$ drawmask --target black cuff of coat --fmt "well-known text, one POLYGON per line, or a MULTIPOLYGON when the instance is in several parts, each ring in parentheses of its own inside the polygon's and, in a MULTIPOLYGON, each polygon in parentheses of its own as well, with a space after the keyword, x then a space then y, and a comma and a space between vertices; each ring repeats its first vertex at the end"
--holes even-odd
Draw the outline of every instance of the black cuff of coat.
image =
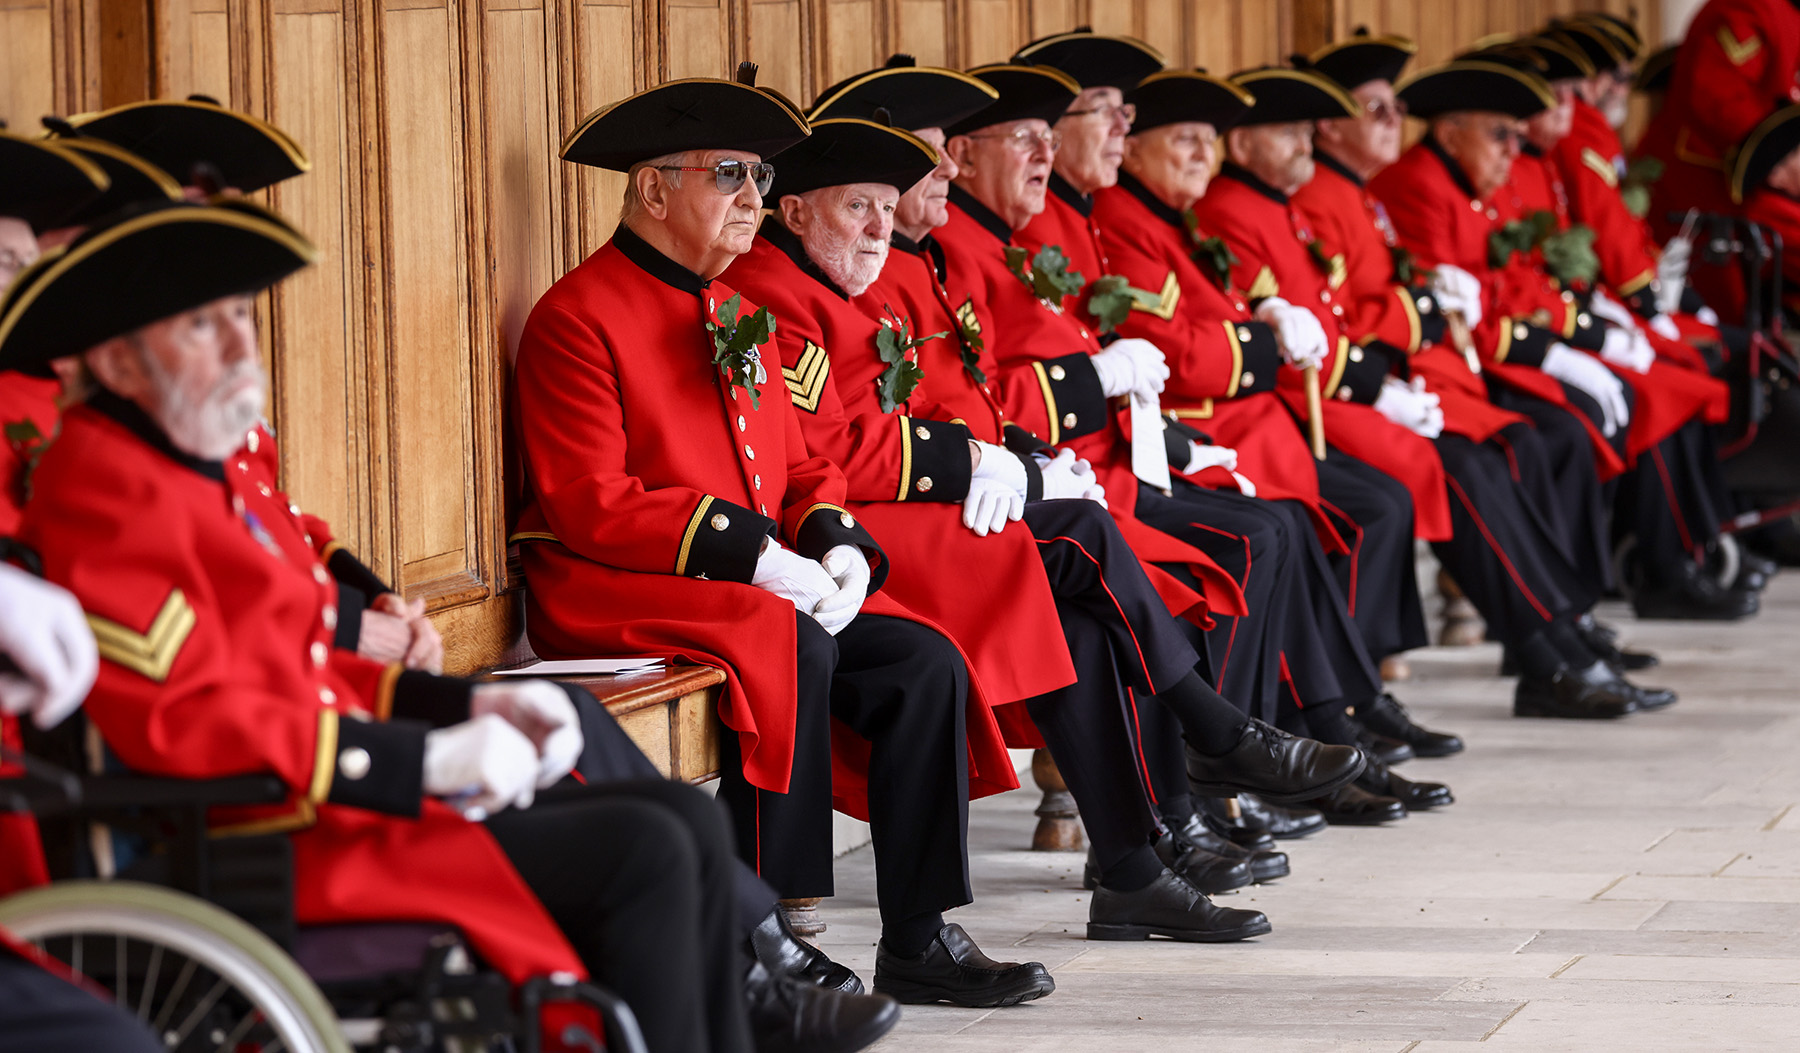
POLYGON ((1623 304, 1639 317, 1648 320, 1658 315, 1657 299, 1654 284, 1647 284, 1630 295, 1623 297, 1623 304))
POLYGON ((376 722, 342 719, 337 726, 336 765, 326 802, 405 817, 417 817, 421 811, 425 740, 429 727, 421 721, 397 721, 376 722))
POLYGON ((902 463, 896 501, 922 501, 961 502, 968 494, 972 474, 970 446, 971 435, 966 425, 934 420, 919 420, 902 415, 896 418, 901 437, 902 463))
POLYGON ((708 495, 700 501, 686 524, 674 571, 677 575, 750 584, 752 580, 764 537, 775 535, 777 523, 771 519, 728 501, 708 495))
POLYGON ((1191 458, 1190 438, 1184 434, 1171 422, 1164 421, 1166 425, 1163 434, 1167 459, 1170 466, 1178 474, 1184 471, 1191 458))
POLYGON ((358 589, 339 580, 337 588, 336 621, 334 631, 334 647, 350 651, 357 650, 360 640, 360 629, 364 611, 368 608, 369 597, 358 589))
POLYGON ((1347 363, 1332 396, 1342 400, 1370 406, 1378 397, 1391 368, 1392 357, 1404 357, 1404 352, 1378 340, 1371 340, 1367 345, 1351 345, 1346 352, 1347 363))
POLYGON ((1447 335, 1447 322, 1443 314, 1436 307, 1436 302, 1426 289, 1408 289, 1413 297, 1419 320, 1421 344, 1439 344, 1445 342, 1447 335))
POLYGON ((1540 367, 1547 351, 1556 338, 1548 329, 1521 321, 1507 320, 1504 325, 1494 357, 1496 362, 1540 367))
POLYGON ((1692 284, 1685 284, 1682 293, 1678 306, 1679 312, 1690 315, 1696 314, 1702 309, 1707 306, 1703 297, 1697 291, 1692 284))
POLYGON ((820 560, 833 548, 839 545, 852 545, 863 551, 871 567, 870 593, 877 591, 887 574, 885 554, 873 537, 850 512, 840 506, 822 503, 814 506, 805 513, 795 534, 793 551, 810 559, 820 560))
POLYGON ((1016 424, 1008 423, 1003 427, 1002 444, 1014 453, 1024 457, 1041 452, 1047 456, 1054 456, 1055 451, 1054 447, 1026 429, 1016 424))
POLYGON ((470 720, 473 683, 462 678, 433 674, 420 670, 407 670, 400 673, 396 681, 389 714, 390 718, 422 721, 433 727, 444 727, 470 720))
POLYGON ((1034 457, 1029 454, 1012 453, 1021 461, 1027 481, 1025 496, 1027 503, 1043 499, 1044 486, 1042 471, 1034 457))
POLYGON ((1235 334, 1242 363, 1232 398, 1274 390, 1282 361, 1279 343, 1272 328, 1263 322, 1235 322, 1235 334))
POLYGON ((1109 418, 1107 400, 1089 354, 1079 353, 1033 363, 1045 399, 1050 431, 1049 440, 1054 444, 1103 430, 1109 418))
POLYGON ((1573 331, 1564 337, 1564 341, 1573 347, 1592 352, 1597 352, 1603 348, 1608 323, 1590 311, 1583 309, 1577 312, 1573 331))
POLYGON ((394 590, 344 547, 333 546, 326 559, 327 568, 335 580, 356 589, 369 599, 394 590))

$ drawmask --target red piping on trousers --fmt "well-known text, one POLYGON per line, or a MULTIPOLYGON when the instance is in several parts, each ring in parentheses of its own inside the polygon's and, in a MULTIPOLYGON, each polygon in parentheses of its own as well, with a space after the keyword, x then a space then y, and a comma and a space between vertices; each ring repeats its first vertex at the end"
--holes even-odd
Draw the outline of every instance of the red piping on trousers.
POLYGON ((1672 481, 1659 447, 1653 447, 1651 453, 1659 474, 1667 503, 1682 540, 1683 548, 1698 561, 1699 557, 1691 538, 1683 514, 1675 497, 1672 481))
MULTIPOLYGON (((1238 582, 1240 589, 1247 592, 1248 580, 1252 570, 1252 555, 1247 536, 1236 535, 1224 530, 1201 523, 1189 523, 1190 527, 1206 530, 1241 541, 1244 547, 1246 567, 1242 581, 1238 582)), ((1235 643, 1235 636, 1241 619, 1233 618, 1228 638, 1225 656, 1218 670, 1216 679, 1222 682, 1228 668, 1230 656, 1235 643)))
POLYGON ((1364 531, 1356 521, 1340 509, 1321 497, 1319 505, 1349 523, 1355 533, 1356 541, 1351 547, 1350 558, 1351 564, 1349 584, 1346 598, 1348 615, 1353 619, 1356 614, 1357 588, 1360 546, 1364 536, 1364 531))
POLYGON ((1526 585, 1509 558, 1493 536, 1461 486, 1453 477, 1446 475, 1447 482, 1475 523, 1489 547, 1495 552, 1520 592, 1545 621, 1551 621, 1552 617, 1526 585))

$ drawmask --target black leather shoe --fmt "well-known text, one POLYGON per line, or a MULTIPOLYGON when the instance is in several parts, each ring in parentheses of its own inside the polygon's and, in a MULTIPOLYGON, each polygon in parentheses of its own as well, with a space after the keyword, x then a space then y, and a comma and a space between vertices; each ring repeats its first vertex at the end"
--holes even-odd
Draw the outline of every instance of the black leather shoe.
POLYGON ((772 974, 785 974, 822 988, 852 994, 862 994, 865 988, 859 977, 850 969, 833 961, 820 950, 798 937, 789 927, 778 906, 770 912, 750 935, 751 955, 772 974))
POLYGON ((1739 549, 1741 562, 1737 576, 1734 580, 1733 587, 1760 592, 1779 571, 1780 564, 1774 560, 1756 553, 1740 544, 1739 549))
POLYGON ((1397 798, 1372 794, 1351 783, 1328 795, 1311 801, 1309 805, 1320 813, 1328 824, 1335 825, 1377 825, 1406 818, 1406 807, 1397 798))
MULTIPOLYGON (((1415 723, 1404 706, 1389 693, 1381 692, 1373 700, 1356 706, 1355 719, 1365 728, 1377 735, 1405 743, 1417 757, 1441 757, 1464 751, 1464 742, 1456 735, 1429 730, 1415 723)), ((1387 764, 1395 763, 1384 756, 1380 758, 1387 764)))
POLYGON ((1620 678, 1619 682, 1624 692, 1632 699, 1632 712, 1652 711, 1664 708, 1678 701, 1678 695, 1671 689, 1640 686, 1620 678))
MULTIPOLYGON (((1228 802, 1242 798, 1221 798, 1195 797, 1199 825, 1243 848, 1272 851, 1277 847, 1267 825, 1247 814, 1241 806, 1236 816, 1231 815, 1228 802)), ((1185 830, 1196 824, 1190 819, 1181 829, 1185 830)))
POLYGON ((1091 899, 1087 939, 1099 941, 1135 941, 1158 935, 1185 942, 1233 942, 1270 933, 1272 926, 1262 912, 1219 907, 1173 872, 1165 868, 1151 884, 1134 892, 1119 892, 1100 887, 1091 899))
POLYGON ((1042 963, 995 962, 983 953, 957 923, 945 924, 924 952, 915 958, 901 959, 890 952, 885 943, 878 944, 874 989, 905 1004, 945 1002, 964 1007, 985 1008, 1009 1006, 1046 996, 1054 991, 1055 983, 1042 963))
POLYGON ((749 1020, 758 1053, 852 1053, 872 1045, 893 1028, 901 1011, 894 999, 880 995, 850 994, 818 987, 788 974, 772 974, 757 960, 746 977, 745 986, 749 1020))
POLYGON ((1574 629, 1584 644, 1618 673, 1654 668, 1661 663, 1659 657, 1652 653, 1626 650, 1619 645, 1617 631, 1597 621, 1590 612, 1579 617, 1574 624, 1574 629))
POLYGON ((1651 589, 1641 589, 1633 599, 1635 613, 1641 619, 1732 621, 1755 614, 1759 608, 1759 596, 1754 590, 1722 587, 1690 562, 1683 561, 1675 570, 1676 580, 1651 589))
POLYGON ((1561 669, 1547 681, 1533 678, 1520 678, 1515 690, 1514 713, 1515 717, 1543 717, 1569 719, 1615 719, 1633 711, 1638 706, 1627 683, 1621 680, 1600 660, 1583 670, 1561 669))
POLYGON ((1353 721, 1358 746, 1368 756, 1378 759, 1387 764, 1398 764, 1415 758, 1416 754, 1411 746, 1397 739, 1375 733, 1362 724, 1353 721))
POLYGON ((1364 760, 1361 751, 1351 746, 1335 746, 1293 736, 1261 721, 1249 719, 1236 746, 1223 756, 1208 756, 1188 745, 1186 749, 1187 772, 1195 796, 1225 796, 1249 791, 1275 802, 1301 801, 1326 794, 1352 780, 1361 772, 1364 760))
MULTIPOLYGON (((1156 851, 1164 865, 1178 874, 1200 891, 1207 894, 1223 893, 1250 886, 1256 882, 1247 856, 1230 857, 1174 840, 1172 836, 1166 834, 1157 842, 1156 851)), ((1100 888, 1100 876, 1091 847, 1084 869, 1083 888, 1093 890, 1100 888)))
POLYGON ((1292 871, 1286 853, 1277 850, 1247 848, 1215 833, 1202 822, 1191 823, 1192 828, 1163 835, 1156 843, 1155 850, 1165 865, 1186 877, 1183 868, 1175 864, 1186 852, 1197 849, 1230 860, 1247 864, 1253 883, 1262 883, 1288 876, 1292 871))
POLYGON ((1240 809, 1246 817, 1264 823, 1271 837, 1277 840, 1288 840, 1304 838, 1325 829, 1328 824, 1320 812, 1312 808, 1274 805, 1254 795, 1244 794, 1239 796, 1240 809))
POLYGON ((1378 760, 1372 760, 1364 772, 1352 785, 1378 797, 1388 797, 1398 800, 1408 812, 1431 809, 1453 803, 1454 799, 1449 787, 1440 783, 1410 780, 1393 772, 1378 760))

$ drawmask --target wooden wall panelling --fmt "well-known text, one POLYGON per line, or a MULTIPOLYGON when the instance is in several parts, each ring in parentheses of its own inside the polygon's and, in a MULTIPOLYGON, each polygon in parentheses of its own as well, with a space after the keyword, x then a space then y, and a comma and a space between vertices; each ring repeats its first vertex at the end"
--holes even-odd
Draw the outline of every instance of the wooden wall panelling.
POLYGON ((803 106, 808 106, 822 89, 844 78, 879 65, 896 49, 889 44, 890 23, 877 0, 814 0, 815 23, 814 38, 820 45, 815 51, 813 82, 805 98, 797 99, 803 106))
POLYGON ((666 0, 663 30, 659 36, 661 73, 657 81, 702 76, 721 77, 730 75, 733 56, 738 49, 733 40, 734 34, 732 0, 666 0))
POLYGON ((1025 17, 1024 4, 1018 0, 963 0, 962 7, 964 18, 962 54, 956 60, 961 67, 967 67, 1005 61, 1016 49, 1017 45, 1025 39, 1025 17))
POLYGON ((58 111, 58 56, 69 50, 58 46, 54 29, 56 21, 50 0, 0 0, 0 116, 12 131, 34 135, 41 116, 58 111))
POLYGON ((1168 64, 1174 67, 1186 67, 1191 65, 1191 47, 1184 22, 1182 4, 1177 0, 1140 0, 1137 4, 1138 17, 1132 33, 1161 50, 1168 64))
POLYGON ((157 45, 155 95, 178 98, 197 93, 207 95, 227 105, 246 106, 247 70, 241 40, 246 20, 241 10, 234 19, 230 0, 161 0, 156 6, 155 28, 157 45), (234 48, 233 35, 240 36, 239 47, 234 48))
MULTIPOLYGON (((961 34, 956 32, 959 22, 956 9, 963 0, 887 0, 885 6, 890 18, 892 46, 888 50, 911 53, 921 65, 962 65, 958 53, 961 34)), ((888 55, 882 54, 879 60, 884 61, 888 55)))
MULTIPOLYGON (((656 63, 646 61, 642 43, 647 15, 642 0, 577 0, 574 7, 572 46, 564 49, 566 87, 560 110, 561 123, 550 149, 554 152, 588 114, 649 85, 656 63)), ((614 230, 624 185, 624 175, 569 165, 557 158, 554 163, 573 174, 576 199, 575 251, 564 254, 564 271, 606 242, 614 230)))
MULTIPOLYGON (((757 85, 776 89, 803 107, 809 100, 815 74, 809 67, 808 56, 822 49, 813 34, 814 20, 807 8, 822 4, 822 0, 770 0, 747 0, 747 34, 742 57, 760 64, 757 85)), ((710 76, 729 76, 734 74, 734 61, 710 76)))

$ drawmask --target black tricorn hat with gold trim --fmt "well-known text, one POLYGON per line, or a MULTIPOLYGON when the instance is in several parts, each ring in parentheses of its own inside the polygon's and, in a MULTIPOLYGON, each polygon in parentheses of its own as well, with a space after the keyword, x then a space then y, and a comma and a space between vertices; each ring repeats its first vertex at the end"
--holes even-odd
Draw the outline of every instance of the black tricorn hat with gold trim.
POLYGON ((37 233, 62 226, 84 206, 102 196, 110 181, 104 169, 79 153, 51 140, 26 138, 0 128, 0 215, 23 220, 37 233))
POLYGON ((0 368, 47 376, 51 360, 79 353, 115 337, 223 297, 259 291, 317 260, 317 250, 281 218, 246 201, 219 205, 173 203, 130 209, 86 231, 75 241, 48 252, 18 276, 0 301, 0 368))
POLYGON ((929 144, 910 133, 875 120, 852 118, 832 118, 813 122, 811 136, 775 157, 776 177, 767 199, 772 202, 789 194, 803 194, 816 189, 855 183, 892 184, 903 194, 939 164, 939 155, 929 144))
POLYGON ((1411 76, 1397 87, 1397 94, 1414 117, 1432 118, 1455 112, 1496 112, 1519 118, 1527 118, 1555 105, 1555 99, 1547 82, 1535 73, 1497 62, 1476 58, 1456 60, 1411 76))
POLYGON ((1131 37, 1099 34, 1083 28, 1075 31, 1047 36, 1026 44, 1009 61, 1016 65, 1046 65, 1064 72, 1083 89, 1109 87, 1125 90, 1166 66, 1164 56, 1151 45, 1131 37))
POLYGON ((106 191, 63 219, 63 226, 85 225, 104 218, 128 206, 164 203, 183 200, 182 187, 172 175, 129 150, 105 140, 78 134, 67 122, 46 116, 44 123, 51 132, 47 140, 75 153, 102 169, 109 181, 106 191))
POLYGON ((1627 18, 1601 11, 1579 11, 1565 16, 1560 21, 1566 24, 1586 25, 1602 31, 1609 37, 1621 59, 1621 64, 1628 64, 1637 59, 1644 49, 1644 38, 1634 22, 1627 18))
POLYGON ((754 154, 765 160, 807 137, 808 122, 793 103, 774 90, 755 87, 756 63, 741 62, 736 79, 694 78, 670 81, 610 104, 586 118, 565 141, 559 155, 574 163, 616 171, 629 171, 635 164, 662 156, 696 150, 733 150, 754 154))
POLYGON ((951 136, 971 133, 993 125, 1034 118, 1054 124, 1077 98, 1081 90, 1079 83, 1053 66, 994 64, 968 70, 969 74, 984 82, 998 93, 996 101, 978 113, 944 129, 951 136))
POLYGON ((1594 75, 1595 67, 1575 41, 1562 31, 1551 31, 1540 35, 1521 37, 1460 57, 1501 63, 1534 74, 1549 82, 1587 78, 1594 75))
POLYGON ((1633 82, 1633 90, 1646 93, 1666 92, 1673 77, 1676 57, 1681 45, 1677 44, 1665 47, 1646 56, 1639 62, 1633 82))
POLYGON ((1790 153, 1800 146, 1800 103, 1780 109, 1760 123, 1745 140, 1735 154, 1730 174, 1733 200, 1740 203, 1766 180, 1772 170, 1790 153))
POLYGON ((1637 50, 1618 35, 1615 29, 1608 24, 1585 20, 1565 19, 1552 21, 1547 31, 1560 33, 1567 37, 1570 44, 1581 51, 1596 70, 1607 70, 1629 65, 1637 50))
POLYGON ((102 139, 133 152, 186 185, 203 185, 209 192, 229 188, 250 193, 311 170, 311 163, 299 146, 281 130, 249 114, 231 110, 202 95, 182 100, 152 100, 125 104, 105 111, 68 118, 68 123, 81 135, 102 139))
POLYGON ((1366 27, 1360 25, 1349 39, 1327 45, 1308 56, 1304 68, 1323 75, 1348 91, 1377 80, 1398 81, 1402 70, 1416 53, 1418 45, 1409 38, 1389 35, 1372 36, 1366 27))
POLYGON ((1125 94, 1125 100, 1137 106, 1137 116, 1132 127, 1133 134, 1176 123, 1203 122, 1222 132, 1237 123, 1251 108, 1256 100, 1250 92, 1226 79, 1214 76, 1202 70, 1166 70, 1151 75, 1125 94))
POLYGON ((1237 127, 1354 117, 1360 113, 1360 107, 1338 84, 1318 73, 1281 67, 1264 67, 1235 73, 1228 79, 1254 96, 1255 103, 1237 123, 1237 127))
POLYGON ((951 69, 918 65, 912 55, 895 54, 880 68, 845 79, 822 91, 808 116, 809 122, 835 118, 875 119, 876 110, 886 110, 894 127, 908 129, 947 128, 978 114, 996 102, 998 91, 974 76, 951 69))

